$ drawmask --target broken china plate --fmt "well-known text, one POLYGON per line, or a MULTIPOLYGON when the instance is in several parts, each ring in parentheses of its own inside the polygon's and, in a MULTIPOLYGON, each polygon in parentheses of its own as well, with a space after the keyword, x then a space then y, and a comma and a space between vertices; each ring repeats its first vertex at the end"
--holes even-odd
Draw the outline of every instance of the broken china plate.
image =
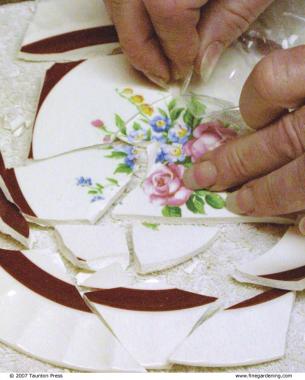
POLYGON ((161 369, 169 367, 169 357, 179 343, 183 341, 191 331, 198 321, 202 319, 212 307, 215 307, 215 298, 174 288, 164 287, 157 283, 138 284, 130 288, 122 288, 104 289, 93 292, 85 293, 86 299, 105 321, 123 345, 142 366, 149 369, 161 369))
POLYGON ((254 297, 232 306, 215 314, 198 326, 175 351, 170 358, 171 363, 196 366, 213 367, 229 367, 251 365, 267 362, 281 358, 285 355, 286 339, 290 316, 295 297, 294 293, 276 289, 272 289, 254 297))
POLYGON ((132 68, 123 55, 115 56, 101 57, 84 61, 56 64, 47 71, 36 113, 36 119, 34 125, 32 146, 29 157, 36 159, 41 159, 50 157, 74 150, 111 142, 117 134, 122 133, 123 137, 126 127, 125 123, 136 116, 139 112, 148 118, 152 111, 152 104, 170 94, 160 90, 132 68))
POLYGON ((30 248, 31 242, 30 231, 29 224, 21 213, 17 206, 8 200, 5 196, 2 190, 0 188, 0 232, 11 237, 25 246, 30 248))
POLYGON ((305 237, 298 231, 297 227, 291 227, 273 248, 261 256, 252 261, 242 265, 238 266, 233 276, 237 281, 257 284, 277 288, 290 290, 301 291, 305 289, 305 237))
POLYGON ((218 234, 218 228, 199 226, 182 226, 161 225, 144 223, 133 225, 132 232, 132 237, 134 253, 136 257, 136 267, 138 272, 143 274, 166 269, 184 262, 207 249, 216 239, 218 234))
POLYGON ((36 9, 34 17, 29 26, 22 43, 19 54, 19 58, 32 61, 68 61, 87 58, 105 54, 115 53, 119 47, 117 33, 109 17, 104 3, 98 0, 62 0, 41 0, 36 3, 36 9))
POLYGON ((86 150, 81 150, 47 160, 29 163, 25 166, 12 169, 5 169, 4 164, 0 166, 0 186, 8 199, 16 204, 28 220, 47 225, 53 225, 64 222, 89 222, 94 223, 100 218, 123 191, 129 182, 136 164, 138 153, 132 147, 119 144, 105 149, 97 148, 86 150))
POLYGON ((0 338, 1 342, 14 348, 21 352, 54 365, 76 370, 98 372, 102 371, 121 372, 141 372, 145 370, 129 355, 110 331, 88 307, 69 278, 66 272, 58 254, 49 250, 15 251, 0 250, 0 282, 1 286, 0 303, 1 322, 0 327, 0 338))
POLYGON ((95 271, 114 263, 121 264, 125 270, 129 264, 129 252, 125 228, 115 224, 104 224, 102 225, 59 225, 55 226, 56 237, 59 244, 60 251, 71 263, 80 268, 95 271))

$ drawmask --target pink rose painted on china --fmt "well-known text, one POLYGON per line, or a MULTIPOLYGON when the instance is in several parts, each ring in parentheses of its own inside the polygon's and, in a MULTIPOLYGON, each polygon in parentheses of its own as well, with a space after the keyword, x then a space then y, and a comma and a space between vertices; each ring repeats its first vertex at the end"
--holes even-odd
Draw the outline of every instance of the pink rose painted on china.
POLYGON ((216 148, 227 141, 232 139, 236 137, 237 133, 233 130, 229 128, 224 127, 222 123, 218 121, 204 123, 196 127, 193 133, 194 138, 187 142, 184 146, 184 154, 192 158, 192 162, 196 162, 206 153, 216 148))
POLYGON ((143 185, 144 191, 148 195, 151 202, 157 204, 161 206, 180 206, 185 204, 189 199, 192 193, 192 191, 184 187, 182 180, 185 168, 181 165, 170 164, 167 166, 160 165, 145 181, 143 185))

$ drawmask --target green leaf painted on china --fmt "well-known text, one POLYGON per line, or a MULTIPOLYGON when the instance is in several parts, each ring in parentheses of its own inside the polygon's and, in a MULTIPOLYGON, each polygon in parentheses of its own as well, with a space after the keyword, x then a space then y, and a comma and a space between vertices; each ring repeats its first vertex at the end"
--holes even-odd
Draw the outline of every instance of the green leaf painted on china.
POLYGON ((124 135, 126 135, 127 131, 126 130, 126 125, 123 119, 117 114, 115 114, 115 123, 120 132, 124 135))
POLYGON ((176 107, 177 101, 178 100, 174 99, 173 100, 172 99, 168 105, 168 109, 170 112, 176 107))
POLYGON ((187 208, 192 212, 195 214, 205 214, 204 204, 205 204, 203 199, 194 193, 189 199, 186 204, 187 208))
POLYGON ((184 108, 177 108, 175 109, 170 112, 170 116, 171 120, 173 123, 178 120, 180 116, 184 110, 184 108))
POLYGON ((141 224, 147 228, 151 229, 155 231, 158 231, 159 229, 159 224, 156 224, 144 222, 141 224))
POLYGON ((182 215, 181 209, 180 207, 172 206, 164 206, 162 210, 162 215, 165 217, 181 217, 182 215))
POLYGON ((183 116, 183 120, 185 124, 191 128, 193 128, 193 125, 194 117, 188 109, 184 112, 183 116))
POLYGON ((196 96, 192 96, 187 106, 192 115, 197 118, 202 116, 206 111, 206 107, 207 108, 196 96))
POLYGON ((163 117, 168 118, 168 115, 163 109, 159 108, 158 109, 159 112, 163 117))
POLYGON ((212 194, 208 191, 204 190, 198 190, 194 192, 199 196, 204 197, 205 197, 209 194, 212 194))
POLYGON ((106 156, 106 158, 121 159, 126 157, 127 155, 127 153, 123 152, 115 151, 114 150, 111 154, 106 156))
POLYGON ((107 177, 106 180, 111 184, 117 186, 119 186, 119 182, 115 179, 110 177, 107 177))
POLYGON ((141 125, 139 123, 135 122, 133 124, 133 128, 135 131, 140 130, 141 130, 141 125))
POLYGON ((130 174, 134 171, 126 164, 122 163, 120 164, 119 164, 114 173, 115 174, 122 173, 129 174, 130 174))
POLYGON ((152 132, 151 129, 148 129, 146 134, 146 138, 149 142, 150 141, 152 136, 152 132))
POLYGON ((92 190, 94 189, 90 190, 89 189, 88 194, 93 195, 99 194, 100 193, 96 190, 92 190))
POLYGON ((206 202, 212 207, 216 209, 221 209, 225 207, 225 200, 218 194, 210 193, 212 194, 208 194, 205 198, 206 202))

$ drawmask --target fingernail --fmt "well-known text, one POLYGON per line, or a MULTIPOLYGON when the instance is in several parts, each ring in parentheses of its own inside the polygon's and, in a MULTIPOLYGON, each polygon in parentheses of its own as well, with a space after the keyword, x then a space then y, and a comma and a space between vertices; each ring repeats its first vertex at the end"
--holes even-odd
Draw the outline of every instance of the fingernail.
POLYGON ((302 235, 305 235, 305 217, 303 216, 300 220, 298 224, 299 230, 302 235))
POLYGON ((162 88, 166 90, 170 89, 169 88, 169 84, 165 82, 162 78, 149 74, 145 74, 146 76, 149 80, 157 85, 162 88))
POLYGON ((204 53, 201 63, 200 72, 201 70, 201 76, 204 82, 207 82, 211 76, 219 59, 222 54, 224 50, 224 47, 222 43, 218 42, 212 42, 207 48, 204 53))
POLYGON ((194 70, 193 67, 192 67, 187 74, 182 84, 180 93, 182 94, 180 95, 184 95, 186 92, 189 86, 192 79, 193 74, 194 70))
POLYGON ((199 164, 196 164, 192 167, 186 170, 184 174, 183 180, 186 187, 194 190, 208 188, 212 186, 216 183, 217 175, 217 170, 215 166, 210 161, 206 161, 199 164))
POLYGON ((227 197, 226 204, 226 208, 230 211, 236 214, 238 214, 245 215, 250 214, 254 211, 255 207, 255 201, 252 190, 248 188, 245 188, 230 194, 227 197))

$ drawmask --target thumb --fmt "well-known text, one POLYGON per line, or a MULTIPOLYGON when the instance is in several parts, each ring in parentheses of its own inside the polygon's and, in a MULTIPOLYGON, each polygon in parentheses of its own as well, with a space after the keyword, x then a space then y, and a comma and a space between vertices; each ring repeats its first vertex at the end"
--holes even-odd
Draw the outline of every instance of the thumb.
POLYGON ((195 70, 201 76, 204 81, 208 80, 225 48, 231 45, 241 34, 247 30, 250 25, 272 2, 272 0, 217 0, 209 2, 202 11, 202 15, 198 27, 201 43, 199 53, 195 62, 195 70))

